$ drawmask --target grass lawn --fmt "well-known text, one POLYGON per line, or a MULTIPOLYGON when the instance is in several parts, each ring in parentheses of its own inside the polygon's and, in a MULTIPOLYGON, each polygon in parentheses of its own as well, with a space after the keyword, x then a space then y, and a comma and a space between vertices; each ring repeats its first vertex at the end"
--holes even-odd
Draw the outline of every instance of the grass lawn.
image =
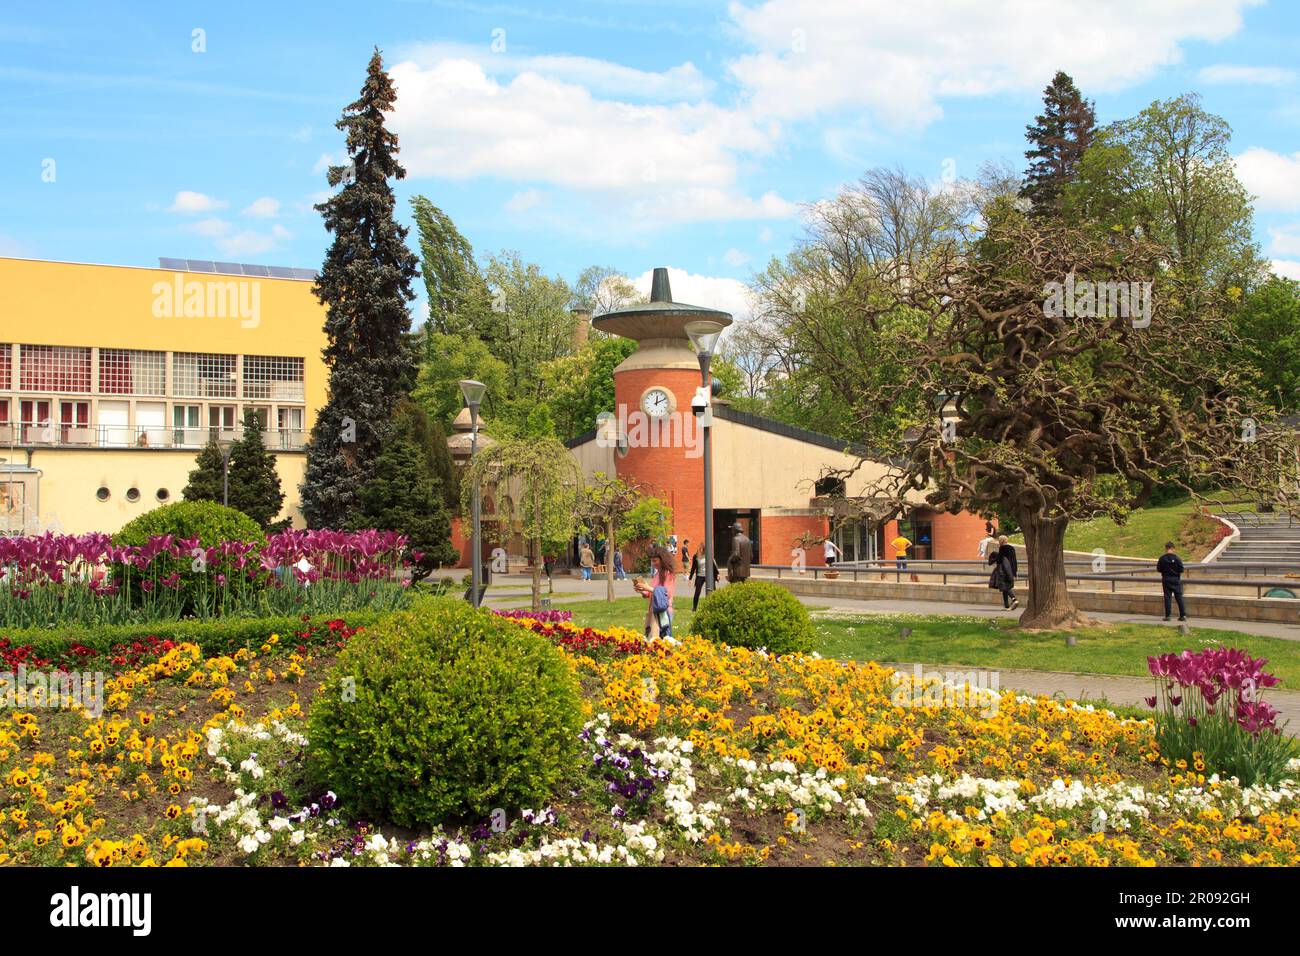
MULTIPOLYGON (((1147 655, 1220 645, 1240 647, 1269 660, 1269 670, 1281 678, 1285 689, 1300 689, 1300 642, 1230 631, 1192 627, 1186 639, 1175 629, 1153 625, 1128 624, 1076 631, 1077 646, 1065 646, 1065 632, 1018 633, 1011 619, 947 616, 879 615, 820 615, 813 608, 817 651, 824 656, 843 659, 951 664, 1147 677, 1147 655)), ((567 602, 556 608, 574 611, 574 624, 600 629, 618 625, 641 631, 645 604, 640 598, 620 598, 613 602, 599 601, 567 602)), ((679 602, 673 631, 679 636, 689 633, 692 616, 688 602, 679 602)))
MULTIPOLYGON (((1199 560, 1207 554, 1217 540, 1218 522, 1199 513, 1199 505, 1189 500, 1134 511, 1123 526, 1105 518, 1071 522, 1066 532, 1065 547, 1069 550, 1089 552, 1102 547, 1107 553, 1124 557, 1157 558, 1163 553, 1165 542, 1175 541, 1184 560, 1199 560)), ((1014 543, 1023 544, 1023 535, 1012 536, 1014 543)))

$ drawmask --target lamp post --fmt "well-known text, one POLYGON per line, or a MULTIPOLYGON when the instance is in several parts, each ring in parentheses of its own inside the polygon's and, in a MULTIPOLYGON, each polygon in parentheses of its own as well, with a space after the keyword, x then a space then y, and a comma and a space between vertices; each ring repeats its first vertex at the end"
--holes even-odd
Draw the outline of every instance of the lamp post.
POLYGON ((222 454, 223 466, 223 506, 228 506, 229 478, 229 463, 234 443, 233 439, 227 436, 218 438, 218 445, 222 454))
POLYGON ((714 590, 713 569, 715 565, 713 523, 711 446, 712 409, 712 382, 710 374, 710 363, 725 324, 712 320, 702 319, 686 323, 685 329, 696 350, 702 378, 702 387, 697 393, 697 400, 691 404, 699 415, 703 432, 704 504, 704 568, 706 595, 714 590))
MULTIPOLYGON (((476 472, 474 480, 472 503, 472 571, 471 602, 475 608, 480 607, 482 574, 481 550, 481 504, 479 479, 476 472)), ((477 437, 479 425, 479 409, 487 388, 483 383, 473 380, 460 380, 459 385, 466 405, 470 412, 471 422, 471 449, 470 460, 472 464, 477 448, 477 437)))

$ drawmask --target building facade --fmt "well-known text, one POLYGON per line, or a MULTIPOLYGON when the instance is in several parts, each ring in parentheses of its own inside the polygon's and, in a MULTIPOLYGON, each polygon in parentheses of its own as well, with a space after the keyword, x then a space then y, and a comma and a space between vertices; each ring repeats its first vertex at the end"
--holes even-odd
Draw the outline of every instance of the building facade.
POLYGON ((327 372, 322 360, 324 310, 312 292, 312 272, 263 266, 172 260, 157 269, 0 258, 0 526, 9 533, 111 531, 159 504, 180 499, 197 454, 210 438, 231 442, 241 436, 244 412, 253 409, 265 427, 265 440, 276 461, 286 499, 282 515, 302 525, 298 490, 305 468, 304 442, 326 396, 327 372))
MULTIPOLYGON (((884 476, 887 465, 862 458, 867 453, 846 448, 844 441, 730 408, 723 400, 715 400, 711 431, 715 554, 721 567, 731 549, 731 526, 738 523, 754 544, 754 562, 787 566, 802 558, 808 566, 825 565, 823 540, 834 540, 846 562, 895 557, 889 543, 901 533, 913 543, 908 555, 915 559, 972 559, 985 530, 985 520, 972 513, 938 513, 927 507, 921 494, 911 495, 912 506, 901 513, 869 498, 871 485, 884 476), (843 480, 832 477, 836 473, 853 473, 843 480), (856 517, 845 518, 846 503, 856 517)), ((692 554, 702 549, 704 541, 704 475, 701 423, 690 407, 703 379, 684 326, 702 317, 728 325, 729 315, 672 301, 666 270, 657 270, 651 303, 594 318, 595 328, 636 340, 639 348, 614 371, 617 411, 590 432, 567 442, 586 475, 601 472, 634 481, 672 507, 676 536, 690 541, 692 554)))

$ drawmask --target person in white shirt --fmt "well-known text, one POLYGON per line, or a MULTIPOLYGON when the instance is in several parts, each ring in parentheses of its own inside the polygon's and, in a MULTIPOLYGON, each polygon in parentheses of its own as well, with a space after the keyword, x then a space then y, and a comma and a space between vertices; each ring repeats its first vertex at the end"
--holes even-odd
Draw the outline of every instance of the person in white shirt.
POLYGON ((824 558, 825 564, 829 567, 834 565, 838 557, 842 558, 842 550, 829 538, 824 541, 824 558))
POLYGON ((986 536, 980 541, 978 549, 978 557, 982 558, 986 558, 989 552, 990 546, 996 546, 997 540, 994 527, 990 521, 986 525, 986 536))

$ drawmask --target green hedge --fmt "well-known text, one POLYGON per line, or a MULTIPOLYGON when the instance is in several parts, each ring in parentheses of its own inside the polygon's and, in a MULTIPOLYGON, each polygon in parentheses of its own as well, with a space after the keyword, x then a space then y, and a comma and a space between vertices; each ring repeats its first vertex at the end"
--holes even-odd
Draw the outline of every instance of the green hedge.
MULTIPOLYGON (((229 653, 243 647, 257 648, 272 633, 279 634, 283 644, 291 645, 291 637, 308 624, 299 617, 191 619, 134 624, 15 629, 0 632, 13 646, 32 645, 34 653, 39 657, 56 660, 74 643, 99 651, 106 651, 114 646, 154 637, 198 644, 206 655, 229 653)), ((376 611, 354 611, 342 614, 318 615, 310 618, 310 623, 319 626, 330 620, 343 619, 350 627, 373 625, 384 613, 376 611)))

